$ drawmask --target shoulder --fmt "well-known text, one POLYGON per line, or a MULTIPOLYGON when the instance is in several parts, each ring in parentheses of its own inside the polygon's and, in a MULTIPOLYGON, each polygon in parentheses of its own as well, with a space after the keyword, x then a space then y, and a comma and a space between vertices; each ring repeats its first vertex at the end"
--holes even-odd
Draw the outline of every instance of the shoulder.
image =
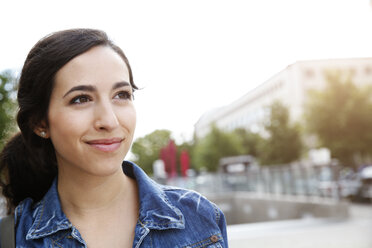
POLYGON ((17 232, 20 231, 26 233, 32 224, 35 218, 36 212, 37 212, 39 208, 40 202, 36 203, 30 198, 27 198, 24 200, 16 207, 14 215, 15 217, 15 224, 17 232))
POLYGON ((28 218, 32 218, 34 214, 35 209, 36 209, 38 204, 40 204, 41 203, 36 203, 35 205, 34 201, 30 198, 26 198, 21 202, 19 204, 15 209, 15 219, 16 223, 18 223, 28 218))
POLYGON ((169 186, 161 186, 170 204, 171 204, 180 210, 184 216, 185 224, 185 229, 179 232, 180 235, 189 242, 187 247, 228 247, 225 216, 218 206, 199 193, 192 190, 185 189, 169 186))
POLYGON ((185 216, 186 221, 188 216, 188 215, 193 218, 197 217, 204 219, 208 219, 216 223, 219 223, 221 217, 223 217, 223 214, 219 207, 204 196, 196 191, 170 186, 162 186, 163 191, 169 200, 171 204, 180 209, 185 216))
POLYGON ((35 204, 33 200, 31 198, 27 198, 20 202, 19 204, 16 208, 14 214, 15 235, 17 243, 18 244, 24 244, 27 235, 34 221, 36 213, 36 211, 38 203, 35 204))

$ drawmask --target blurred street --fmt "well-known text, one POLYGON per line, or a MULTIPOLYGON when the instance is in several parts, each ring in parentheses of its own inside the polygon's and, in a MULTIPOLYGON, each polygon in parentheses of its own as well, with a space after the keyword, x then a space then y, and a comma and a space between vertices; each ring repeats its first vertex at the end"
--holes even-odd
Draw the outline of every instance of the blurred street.
POLYGON ((282 247, 289 248, 293 247, 300 248, 372 248, 372 204, 351 204, 349 213, 350 217, 344 220, 310 219, 282 221, 257 223, 236 225, 232 225, 228 226, 229 247, 234 248, 246 248, 250 247, 261 248, 282 247))

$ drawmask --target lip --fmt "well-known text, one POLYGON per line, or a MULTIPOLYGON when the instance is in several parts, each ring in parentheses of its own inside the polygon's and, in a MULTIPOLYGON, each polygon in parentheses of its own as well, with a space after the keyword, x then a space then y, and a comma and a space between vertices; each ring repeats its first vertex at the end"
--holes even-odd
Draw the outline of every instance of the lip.
POLYGON ((121 145, 121 142, 125 139, 121 138, 113 138, 109 139, 100 139, 90 140, 86 142, 87 144, 96 149, 101 151, 108 152, 112 152, 118 149, 121 145))

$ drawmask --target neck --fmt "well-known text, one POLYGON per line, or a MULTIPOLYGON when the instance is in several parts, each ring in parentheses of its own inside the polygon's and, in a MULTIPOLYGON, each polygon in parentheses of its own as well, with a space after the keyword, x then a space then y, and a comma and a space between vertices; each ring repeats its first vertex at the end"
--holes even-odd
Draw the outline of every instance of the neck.
POLYGON ((64 173, 58 173, 58 190, 63 210, 68 217, 82 217, 86 216, 88 217, 92 214, 102 213, 116 209, 121 209, 129 206, 123 206, 124 203, 132 202, 137 196, 135 182, 129 178, 119 169, 118 173, 105 177, 99 177, 90 175, 80 176, 67 175, 64 173))

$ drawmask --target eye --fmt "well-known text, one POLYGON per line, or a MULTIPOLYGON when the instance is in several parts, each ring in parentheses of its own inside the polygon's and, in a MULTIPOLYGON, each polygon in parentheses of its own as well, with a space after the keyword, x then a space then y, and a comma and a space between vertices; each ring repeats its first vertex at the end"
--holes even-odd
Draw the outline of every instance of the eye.
POLYGON ((132 100, 133 95, 132 94, 131 92, 127 91, 121 91, 117 93, 114 97, 114 99, 121 99, 128 100, 132 100))
POLYGON ((71 98, 70 104, 82 104, 92 101, 92 98, 90 96, 86 95, 79 95, 77 96, 72 99, 71 98))

